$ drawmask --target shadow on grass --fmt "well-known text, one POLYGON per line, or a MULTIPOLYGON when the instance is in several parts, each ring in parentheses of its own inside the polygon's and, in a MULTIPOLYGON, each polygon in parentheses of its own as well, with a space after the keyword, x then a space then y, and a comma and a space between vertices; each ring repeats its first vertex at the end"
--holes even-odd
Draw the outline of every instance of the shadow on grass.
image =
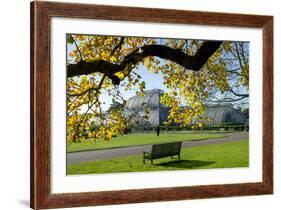
POLYGON ((183 168, 190 168, 188 169, 194 168, 206 166, 215 163, 214 161, 208 161, 192 160, 175 160, 177 161, 172 161, 168 162, 155 164, 155 165, 160 166, 168 167, 183 168))

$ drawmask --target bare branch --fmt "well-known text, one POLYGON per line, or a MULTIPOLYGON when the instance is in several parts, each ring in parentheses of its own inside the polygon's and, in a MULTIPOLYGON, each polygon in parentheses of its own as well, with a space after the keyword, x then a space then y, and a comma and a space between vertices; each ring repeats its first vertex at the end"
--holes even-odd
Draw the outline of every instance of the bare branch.
POLYGON ((110 55, 111 57, 115 52, 116 50, 121 49, 122 44, 124 43, 124 39, 126 38, 122 37, 119 42, 118 45, 117 44, 111 52, 110 55))
POLYGON ((234 74, 238 76, 242 76, 241 72, 240 74, 239 71, 240 70, 241 70, 240 66, 239 68, 228 70, 226 71, 232 74, 234 74))
POLYGON ((229 88, 229 91, 236 96, 241 97, 249 97, 249 94, 241 94, 237 93, 231 88, 229 88))
MULTIPOLYGON (((106 77, 104 74, 100 81, 98 86, 93 88, 93 87, 86 90, 80 93, 74 94, 68 94, 66 95, 73 97, 77 97, 74 100, 74 101, 80 97, 78 96, 81 96, 87 93, 88 93, 93 90, 98 91, 101 87, 106 77)), ((89 100, 86 102, 82 104, 80 104, 76 106, 67 112, 70 113, 77 108, 83 105, 84 104, 89 103, 90 99, 89 97, 89 100)), ((68 110, 72 104, 72 103, 68 106, 68 110)))
POLYGON ((75 40, 72 35, 69 35, 72 39, 75 45, 77 50, 79 53, 80 57, 80 61, 84 60, 83 59, 83 57, 81 52, 75 40))
POLYGON ((242 62, 239 52, 238 46, 236 42, 235 43, 235 47, 238 59, 241 69, 242 69, 244 65, 243 66, 242 62))

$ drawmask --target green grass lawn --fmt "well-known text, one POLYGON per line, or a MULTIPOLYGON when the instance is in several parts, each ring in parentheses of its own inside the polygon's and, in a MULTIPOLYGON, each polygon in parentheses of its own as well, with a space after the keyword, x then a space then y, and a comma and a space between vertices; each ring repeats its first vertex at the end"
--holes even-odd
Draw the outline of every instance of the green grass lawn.
POLYGON ((225 136, 222 134, 203 134, 181 133, 160 133, 160 136, 156 136, 156 133, 137 133, 115 137, 108 141, 104 141, 101 139, 97 139, 96 141, 92 140, 86 140, 82 142, 77 143, 73 143, 67 146, 67 152, 72 152, 92 150, 119 147, 123 147, 140 145, 153 144, 180 141, 202 140, 212 138, 221 138, 225 136))
POLYGON ((158 159, 154 160, 154 165, 151 165, 149 161, 145 164, 142 163, 142 155, 130 156, 121 158, 117 158, 109 160, 101 160, 93 162, 82 163, 73 165, 67 165, 67 175, 82 174, 97 174, 106 173, 129 172, 157 171, 172 170, 204 169, 211 168, 225 168, 244 167, 248 167, 249 163, 248 140, 241 140, 241 141, 218 144, 216 144, 186 148, 181 150, 181 160, 171 160, 171 158, 166 158, 158 159))

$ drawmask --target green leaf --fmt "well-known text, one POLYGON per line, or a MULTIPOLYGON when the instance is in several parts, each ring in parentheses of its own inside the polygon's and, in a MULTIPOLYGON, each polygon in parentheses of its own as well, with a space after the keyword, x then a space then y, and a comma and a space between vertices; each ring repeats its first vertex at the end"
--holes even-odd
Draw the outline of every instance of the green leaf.
POLYGON ((73 44, 74 42, 74 40, 72 36, 71 35, 67 35, 67 43, 73 44))

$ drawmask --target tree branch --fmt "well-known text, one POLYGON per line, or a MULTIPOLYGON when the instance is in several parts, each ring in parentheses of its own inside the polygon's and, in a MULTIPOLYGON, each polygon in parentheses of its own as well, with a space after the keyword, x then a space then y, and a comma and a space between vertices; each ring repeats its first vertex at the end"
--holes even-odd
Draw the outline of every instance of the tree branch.
POLYGON ((120 83, 120 79, 113 74, 124 70, 128 67, 133 66, 140 62, 145 58, 150 56, 154 56, 172 61, 180 65, 185 68, 190 70, 199 71, 207 61, 216 51, 220 46, 222 42, 215 41, 211 42, 207 41, 202 44, 194 56, 190 56, 179 49, 174 49, 167 46, 161 45, 146 45, 142 47, 136 49, 124 57, 123 61, 119 64, 115 64, 104 60, 99 60, 88 62, 82 60, 75 64, 71 64, 67 66, 67 77, 72 77, 82 75, 87 75, 96 72, 102 73, 108 77, 112 80, 113 84, 117 85, 120 83))
POLYGON ((242 69, 244 65, 242 63, 241 57, 240 56, 238 46, 236 42, 235 43, 235 47, 237 54, 238 59, 241 69, 242 69))
POLYGON ((241 97, 249 97, 249 94, 241 94, 237 93, 231 88, 229 88, 229 91, 236 96, 241 97))
POLYGON ((119 42, 114 48, 111 52, 110 55, 111 57, 115 52, 116 50, 121 49, 121 47, 123 43, 125 38, 123 37, 122 37, 119 42))
MULTIPOLYGON (((70 97, 77 97, 73 100, 75 100, 79 98, 79 96, 85 95, 83 94, 88 93, 93 90, 98 91, 99 91, 99 90, 103 84, 104 81, 106 77, 104 74, 100 81, 98 86, 96 87, 92 87, 81 92, 82 93, 72 94, 67 94, 69 98, 70 97)), ((80 104, 68 111, 68 113, 70 113, 77 108, 87 103, 89 103, 90 99, 89 101, 82 104, 80 104)), ((66 108, 69 109, 70 109, 72 103, 66 108)))
POLYGON ((80 57, 80 61, 83 60, 83 57, 81 52, 75 40, 72 35, 69 35, 72 39, 75 45, 77 50, 79 53, 80 57))

